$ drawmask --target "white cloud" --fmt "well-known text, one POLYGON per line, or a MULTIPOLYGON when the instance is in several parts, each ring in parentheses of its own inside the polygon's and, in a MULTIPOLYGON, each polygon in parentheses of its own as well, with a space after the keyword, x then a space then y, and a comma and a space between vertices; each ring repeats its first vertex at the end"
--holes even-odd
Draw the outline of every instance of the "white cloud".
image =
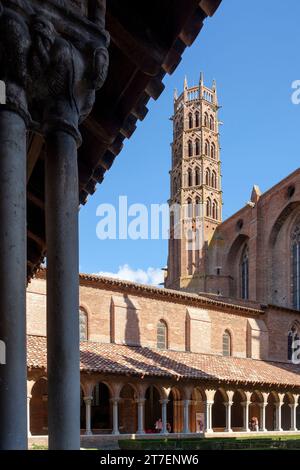
POLYGON ((135 270, 131 268, 128 264, 123 264, 125 265, 119 266, 117 273, 107 272, 100 272, 95 274, 102 276, 105 276, 118 279, 131 281, 136 283, 147 284, 157 286, 163 282, 164 277, 163 272, 160 268, 156 268, 150 267, 145 270, 141 269, 137 269, 135 270))

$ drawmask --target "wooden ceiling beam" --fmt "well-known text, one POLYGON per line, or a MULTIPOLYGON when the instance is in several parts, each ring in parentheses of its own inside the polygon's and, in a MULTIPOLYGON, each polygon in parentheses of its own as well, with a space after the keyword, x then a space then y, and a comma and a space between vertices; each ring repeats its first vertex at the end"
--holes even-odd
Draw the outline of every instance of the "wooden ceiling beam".
POLYGON ((124 55, 130 59, 133 64, 141 71, 147 75, 154 76, 158 73, 164 60, 164 58, 167 54, 168 50, 157 43, 154 43, 153 39, 147 38, 145 31, 146 31, 146 27, 144 28, 140 27, 139 29, 144 31, 143 35, 139 33, 131 31, 129 32, 123 24, 108 10, 107 13, 107 28, 111 36, 111 39, 118 48, 122 51, 124 55))

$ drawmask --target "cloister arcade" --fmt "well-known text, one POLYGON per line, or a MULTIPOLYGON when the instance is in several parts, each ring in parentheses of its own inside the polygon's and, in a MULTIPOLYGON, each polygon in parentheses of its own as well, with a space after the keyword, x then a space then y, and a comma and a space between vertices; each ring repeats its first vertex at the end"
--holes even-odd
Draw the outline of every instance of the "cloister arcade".
MULTIPOLYGON (((299 394, 287 391, 270 390, 264 391, 261 386, 256 389, 241 389, 228 386, 217 386, 187 382, 178 384, 174 383, 169 384, 157 378, 140 380, 134 379, 125 382, 124 378, 106 377, 95 377, 81 382, 81 435, 156 434, 155 423, 162 419, 162 433, 200 434, 246 432, 256 431, 264 433, 289 431, 300 432, 300 417, 299 394), (257 429, 249 429, 252 418, 257 418, 257 429)), ((48 431, 47 418, 47 380, 44 376, 28 381, 28 432, 29 436, 46 435, 48 431)))

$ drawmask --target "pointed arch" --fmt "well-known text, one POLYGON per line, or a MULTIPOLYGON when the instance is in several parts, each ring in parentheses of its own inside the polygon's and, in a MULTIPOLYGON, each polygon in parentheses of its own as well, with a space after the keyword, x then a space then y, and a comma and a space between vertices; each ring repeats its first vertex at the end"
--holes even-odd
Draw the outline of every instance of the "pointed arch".
POLYGON ((188 172, 188 185, 189 187, 193 186, 193 173, 191 169, 189 169, 188 172))
POLYGON ((189 113, 188 119, 189 123, 189 129, 193 128, 193 117, 192 113, 189 113))
POLYGON ((208 127, 209 121, 208 113, 206 111, 204 114, 204 126, 207 127, 208 127))
POLYGON ((201 201, 200 197, 197 196, 195 200, 195 215, 196 217, 200 217, 201 215, 201 201))
POLYGON ((210 151, 210 155, 212 159, 215 159, 216 157, 216 148, 214 143, 211 143, 210 151))
POLYGON ((88 337, 88 317, 87 313, 84 308, 80 306, 79 311, 79 333, 80 341, 87 341, 88 337))
POLYGON ((292 297, 293 307, 298 310, 300 309, 300 219, 298 218, 295 223, 291 233, 291 244, 292 266, 292 297))
POLYGON ((211 200, 208 196, 206 204, 206 215, 209 217, 211 217, 212 211, 212 205, 211 200))
POLYGON ((214 131, 215 127, 215 120, 213 116, 211 114, 210 119, 210 129, 214 131))
POLYGON ((300 330, 299 325, 297 322, 293 322, 293 323, 290 328, 288 334, 288 341, 287 348, 288 352, 287 356, 288 360, 292 361, 294 356, 295 352, 299 350, 299 343, 298 343, 300 339, 300 330))
POLYGON ((199 167, 196 167, 195 174, 195 185, 198 186, 201 184, 201 171, 199 167))
POLYGON ((200 125, 200 114, 197 110, 195 113, 195 127, 199 127, 200 125))
POLYGON ((242 251, 240 265, 241 287, 241 298, 245 299, 249 299, 249 253, 248 244, 246 244, 243 249, 242 251))
POLYGON ((227 328, 223 333, 222 338, 222 352, 223 356, 232 356, 232 337, 230 332, 227 328))
POLYGON ((212 218, 216 220, 218 219, 218 204, 216 200, 214 200, 212 206, 212 218))
POLYGON ((193 144, 191 140, 189 140, 188 143, 188 156, 191 157, 193 156, 193 144))
POLYGON ((205 184, 209 186, 210 186, 211 182, 211 172, 209 168, 207 168, 205 174, 205 184))
POLYGON ((189 218, 193 217, 193 203, 191 198, 189 198, 187 199, 186 212, 186 216, 189 218))
POLYGON ((213 188, 217 188, 217 174, 215 170, 212 171, 211 180, 211 185, 213 188))
POLYGON ((160 319, 157 324, 157 348, 160 349, 168 349, 168 329, 167 324, 164 320, 160 319))
POLYGON ((206 140, 205 143, 205 154, 206 156, 210 156, 210 144, 208 140, 206 140))
POLYGON ((197 138, 195 141, 195 155, 200 155, 200 140, 197 138))

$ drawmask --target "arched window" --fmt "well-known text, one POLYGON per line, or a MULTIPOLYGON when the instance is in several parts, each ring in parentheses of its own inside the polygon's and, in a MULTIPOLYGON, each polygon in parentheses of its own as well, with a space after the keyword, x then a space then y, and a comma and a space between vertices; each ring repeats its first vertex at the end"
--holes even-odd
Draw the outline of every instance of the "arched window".
POLYGON ((173 194, 174 196, 177 192, 177 178, 175 177, 173 181, 173 194))
POLYGON ((192 216, 193 218, 193 204, 191 199, 190 198, 187 200, 186 213, 187 217, 191 218, 192 216))
POLYGON ((200 115, 198 111, 196 111, 195 116, 195 127, 199 127, 200 125, 200 115))
POLYGON ((211 199, 209 198, 207 199, 206 210, 206 215, 209 217, 211 217, 212 208, 211 199))
POLYGON ((192 113, 189 113, 189 129, 193 128, 193 117, 192 113))
POLYGON ((205 178, 205 184, 209 186, 210 186, 211 173, 209 168, 206 169, 205 178))
POLYGON ((211 185, 213 188, 217 188, 217 175, 215 171, 213 169, 211 179, 211 185))
POLYGON ((195 153, 196 155, 200 155, 200 140, 198 139, 196 139, 195 144, 195 153))
POLYGON ((299 332, 298 331, 296 325, 293 325, 290 330, 288 334, 288 360, 293 360, 293 356, 295 352, 299 350, 299 345, 296 343, 295 342, 300 340, 299 332))
POLYGON ((81 308, 79 310, 79 329, 80 341, 85 341, 89 338, 86 337, 88 336, 87 331, 87 326, 88 328, 87 321, 87 315, 85 311, 81 308))
POLYGON ((213 201, 212 208, 212 218, 216 220, 218 219, 218 203, 215 201, 213 201))
POLYGON ((168 344, 167 343, 168 340, 167 335, 168 337, 167 327, 166 323, 162 320, 160 320, 157 325, 157 348, 160 349, 166 349, 168 348, 168 344))
POLYGON ((201 201, 199 197, 197 197, 195 201, 196 206, 195 207, 195 215, 196 217, 200 217, 201 215, 201 201))
POLYGON ((298 310, 300 310, 300 220, 295 226, 292 232, 291 239, 292 261, 292 293, 293 307, 298 310))
POLYGON ((193 186, 193 174, 191 169, 189 169, 188 172, 188 184, 189 188, 191 186, 193 186))
POLYGON ((189 140, 188 143, 188 156, 191 157, 193 156, 193 145, 191 140, 189 140))
POLYGON ((208 127, 208 123, 209 119, 208 120, 208 115, 206 112, 204 115, 204 126, 207 127, 208 127))
POLYGON ((216 157, 216 150, 215 145, 213 142, 211 145, 211 153, 210 155, 212 159, 215 159, 216 157))
POLYGON ((210 156, 210 145, 208 141, 205 141, 205 154, 206 156, 210 156))
POLYGON ((198 186, 201 184, 201 178, 200 169, 197 167, 195 171, 195 185, 198 186))
POLYGON ((241 266, 241 296, 244 300, 249 298, 249 252, 247 244, 243 249, 242 253, 240 266, 241 266))
POLYGON ((215 126, 215 121, 213 116, 211 116, 210 119, 210 129, 213 130, 214 130, 215 126))
POLYGON ((222 350, 223 356, 230 356, 232 355, 232 351, 231 336, 229 332, 230 331, 225 330, 223 334, 222 341, 222 350))

